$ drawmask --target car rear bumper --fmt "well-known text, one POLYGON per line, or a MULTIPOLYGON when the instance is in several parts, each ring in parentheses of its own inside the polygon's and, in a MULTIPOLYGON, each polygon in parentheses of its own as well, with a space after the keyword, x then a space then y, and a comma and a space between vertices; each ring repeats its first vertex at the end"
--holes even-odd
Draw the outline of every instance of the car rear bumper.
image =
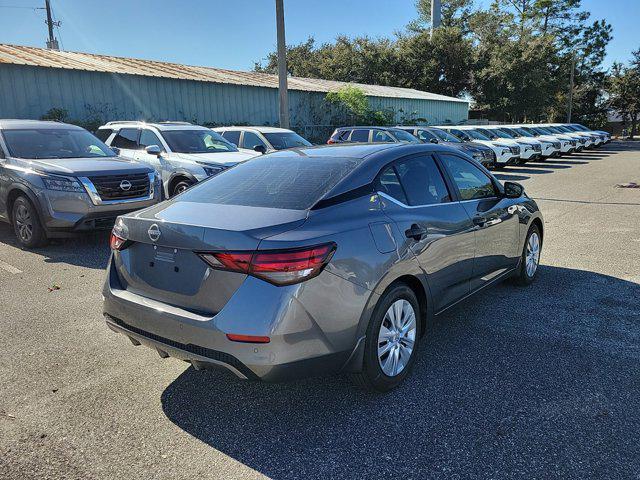
POLYGON ((306 282, 304 289, 297 285, 277 287, 249 276, 217 314, 192 311, 154 300, 128 290, 123 286, 111 260, 108 269, 107 281, 103 290, 105 319, 109 328, 128 337, 135 344, 143 344, 156 350, 163 357, 174 357, 192 363, 195 368, 227 369, 240 378, 276 382, 336 372, 345 367, 356 347, 359 316, 364 310, 366 299, 353 298, 342 319, 331 306, 331 300, 347 293, 354 285, 328 272, 306 282), (226 337, 228 333, 269 337, 269 343, 248 343, 233 341, 226 337))

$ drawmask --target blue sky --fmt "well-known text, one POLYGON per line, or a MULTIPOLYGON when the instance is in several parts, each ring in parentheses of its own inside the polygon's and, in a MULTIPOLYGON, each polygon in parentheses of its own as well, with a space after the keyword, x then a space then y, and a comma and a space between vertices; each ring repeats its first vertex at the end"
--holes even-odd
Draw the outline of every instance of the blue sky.
MULTIPOLYGON (((111 0, 51 0, 56 18, 62 21, 60 35, 64 49, 68 50, 169 61, 180 63, 244 70, 250 70, 255 62, 264 58, 275 46, 275 16, 273 0, 111 0)), ((414 0, 285 0, 287 43, 297 43, 312 35, 320 42, 329 41, 339 34, 353 35, 388 36, 401 29, 416 16, 414 0)), ((592 12, 592 18, 606 18, 614 27, 614 38, 608 49, 607 64, 628 59, 631 51, 640 48, 637 20, 640 16, 640 0, 583 0, 584 7, 592 12)), ((0 6, 18 6, 23 8, 0 8, 0 42, 41 47, 45 45, 46 31, 44 11, 27 8, 43 6, 45 0, 0 0, 0 6)), ((491 0, 477 0, 487 5, 491 0)))

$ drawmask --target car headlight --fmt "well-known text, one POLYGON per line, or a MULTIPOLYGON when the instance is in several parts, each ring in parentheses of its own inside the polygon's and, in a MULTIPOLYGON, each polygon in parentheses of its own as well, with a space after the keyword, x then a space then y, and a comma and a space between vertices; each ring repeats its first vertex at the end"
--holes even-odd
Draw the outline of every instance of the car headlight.
POLYGON ((50 190, 59 191, 75 192, 80 193, 85 191, 81 184, 74 178, 70 177, 45 176, 42 179, 46 189, 50 190))
POLYGON ((212 176, 216 175, 225 169, 222 167, 202 166, 202 167, 205 172, 207 176, 212 176))

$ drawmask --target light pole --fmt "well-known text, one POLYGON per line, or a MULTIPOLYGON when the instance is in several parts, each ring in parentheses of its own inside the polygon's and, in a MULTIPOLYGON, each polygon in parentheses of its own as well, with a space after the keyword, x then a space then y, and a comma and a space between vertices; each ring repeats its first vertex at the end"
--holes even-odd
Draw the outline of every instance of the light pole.
POLYGON ((441 0, 431 0, 431 29, 430 33, 432 37, 435 29, 439 27, 441 23, 441 0))
POLYGON ((279 94, 279 122, 281 128, 289 128, 289 113, 288 102, 287 79, 286 51, 284 13, 284 9, 283 0, 276 0, 277 45, 279 94))
POLYGON ((568 98, 567 119, 567 123, 571 123, 572 111, 573 96, 574 84, 575 59, 575 53, 572 52, 571 66, 570 75, 570 82, 568 98))

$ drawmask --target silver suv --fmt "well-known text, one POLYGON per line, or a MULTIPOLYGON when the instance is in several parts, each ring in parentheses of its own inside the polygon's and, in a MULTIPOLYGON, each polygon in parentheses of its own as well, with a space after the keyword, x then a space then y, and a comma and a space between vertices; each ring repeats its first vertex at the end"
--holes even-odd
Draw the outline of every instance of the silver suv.
POLYGON ((183 122, 148 123, 136 121, 119 121, 108 123, 97 130, 96 135, 108 145, 118 149, 121 156, 148 164, 160 174, 163 184, 163 191, 165 198, 173 196, 185 190, 196 183, 257 155, 256 151, 249 153, 239 151, 237 147, 224 139, 217 133, 208 128, 183 122))
POLYGON ((117 157, 113 151, 93 135, 80 127, 61 123, 27 120, 0 120, 0 219, 11 223, 21 246, 31 248, 44 245, 49 238, 70 236, 82 231, 111 228, 116 216, 152 205, 160 200, 159 185, 154 170, 144 165, 117 157))

